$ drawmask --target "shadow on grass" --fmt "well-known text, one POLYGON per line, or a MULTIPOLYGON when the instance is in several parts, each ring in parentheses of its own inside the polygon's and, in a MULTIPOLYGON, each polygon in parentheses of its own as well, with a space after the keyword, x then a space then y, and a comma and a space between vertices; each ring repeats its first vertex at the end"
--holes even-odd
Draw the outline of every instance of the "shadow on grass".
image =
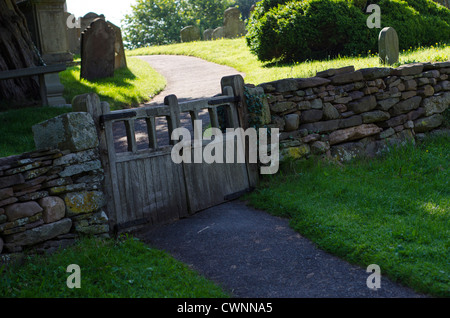
POLYGON ((64 97, 69 104, 75 96, 90 93, 95 93, 99 96, 101 100, 109 103, 112 109, 123 108, 127 108, 139 105, 139 101, 135 93, 136 86, 132 83, 137 77, 128 68, 124 68, 116 70, 113 77, 103 78, 91 81, 83 80, 80 79, 80 66, 74 66, 61 73, 60 74, 61 81, 65 88, 64 91, 64 97), (129 94, 123 94, 124 90, 131 93, 129 94), (106 90, 110 94, 105 94, 106 90))

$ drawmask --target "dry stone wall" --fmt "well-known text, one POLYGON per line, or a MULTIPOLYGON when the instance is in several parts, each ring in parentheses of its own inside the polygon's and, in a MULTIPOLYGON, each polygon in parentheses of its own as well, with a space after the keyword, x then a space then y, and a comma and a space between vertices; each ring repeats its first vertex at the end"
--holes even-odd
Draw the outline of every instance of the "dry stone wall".
POLYGON ((104 176, 98 150, 98 139, 96 129, 91 115, 79 112, 62 115, 33 127, 35 142, 38 150, 11 157, 0 158, 0 263, 29 249, 41 252, 68 245, 81 235, 92 235, 109 236, 108 218, 103 210, 105 199, 102 185, 104 176))
POLYGON ((258 124, 280 129, 280 145, 282 158, 302 158, 311 155, 327 155, 343 161, 362 155, 373 156, 379 153, 388 145, 404 142, 405 140, 414 141, 415 137, 440 127, 443 121, 443 112, 450 106, 450 61, 437 63, 416 63, 393 68, 368 68, 355 71, 353 66, 336 69, 331 69, 317 73, 315 77, 309 78, 285 79, 263 84, 256 87, 248 84, 246 89, 249 94, 262 97, 262 110, 249 115, 259 117, 258 124))

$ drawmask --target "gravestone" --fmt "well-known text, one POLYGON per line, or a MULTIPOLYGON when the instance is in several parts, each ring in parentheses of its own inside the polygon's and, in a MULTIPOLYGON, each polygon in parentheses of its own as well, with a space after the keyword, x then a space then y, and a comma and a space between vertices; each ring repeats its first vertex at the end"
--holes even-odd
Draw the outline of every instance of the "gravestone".
POLYGON ((223 24, 224 32, 224 37, 226 38, 230 38, 230 39, 242 36, 245 34, 245 26, 244 22, 240 19, 241 15, 241 14, 240 10, 236 7, 231 7, 224 11, 224 26, 223 24))
POLYGON ((190 26, 184 27, 180 32, 181 42, 188 42, 197 41, 201 40, 201 36, 199 27, 190 25, 192 26, 190 26))
POLYGON ((81 77, 87 80, 91 80, 114 76, 115 62, 115 31, 109 26, 107 22, 99 18, 92 22, 90 26, 81 34, 81 77))
POLYGON ((399 58, 399 42, 397 33, 394 28, 390 27, 386 27, 381 30, 378 41, 379 51, 379 55, 381 63, 386 64, 392 65, 398 62, 399 58))
POLYGON ((123 42, 122 33, 120 28, 114 24, 107 20, 107 24, 115 31, 115 46, 114 44, 115 50, 115 69, 117 69, 127 67, 125 52, 123 42))
POLYGON ((203 33, 203 40, 206 41, 212 40, 212 35, 214 31, 213 29, 206 29, 203 33))
POLYGON ((215 29, 214 30, 212 34, 212 39, 215 40, 219 39, 224 38, 224 29, 223 27, 219 27, 215 29))

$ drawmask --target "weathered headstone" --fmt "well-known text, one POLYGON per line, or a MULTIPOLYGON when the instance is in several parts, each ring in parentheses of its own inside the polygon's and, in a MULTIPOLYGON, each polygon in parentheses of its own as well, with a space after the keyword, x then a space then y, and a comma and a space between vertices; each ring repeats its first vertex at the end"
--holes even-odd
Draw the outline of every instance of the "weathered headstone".
POLYGON ((206 29, 203 33, 203 40, 206 41, 212 40, 212 35, 214 31, 214 29, 206 29))
POLYGON ((399 42, 397 33, 394 28, 390 27, 386 27, 381 30, 378 41, 379 50, 379 54, 380 60, 383 64, 387 64, 392 65, 398 62, 399 58, 399 42))
POLYGON ((96 19, 91 24, 81 35, 81 78, 89 80, 114 76, 115 62, 115 43, 116 39, 115 32, 103 19, 96 19))
POLYGON ((239 37, 245 34, 245 26, 244 22, 240 19, 241 15, 241 14, 240 10, 236 7, 231 7, 224 11, 224 37, 227 38, 234 38, 239 37))
POLYGON ((219 39, 224 38, 224 29, 223 27, 219 27, 215 29, 214 30, 212 34, 212 39, 215 40, 219 39))
POLYGON ((127 65, 124 47, 123 42, 122 33, 120 28, 109 21, 107 21, 108 25, 115 31, 115 46, 114 44, 115 50, 115 69, 117 69, 127 67, 127 65))
POLYGON ((188 42, 197 41, 201 40, 201 36, 199 27, 191 25, 191 26, 184 27, 180 32, 181 42, 188 42))

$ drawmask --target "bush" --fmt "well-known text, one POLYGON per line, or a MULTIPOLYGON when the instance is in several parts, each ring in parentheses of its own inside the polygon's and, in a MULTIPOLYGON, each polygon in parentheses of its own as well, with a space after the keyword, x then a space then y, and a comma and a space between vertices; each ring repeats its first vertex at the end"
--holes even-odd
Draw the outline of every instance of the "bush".
POLYGON ((248 24, 247 43, 252 53, 258 56, 261 61, 269 61, 276 59, 287 61, 302 61, 308 59, 323 59, 329 56, 366 54, 369 50, 375 53, 378 49, 377 40, 380 29, 369 29, 365 23, 369 15, 364 12, 367 5, 374 3, 381 7, 381 19, 382 27, 391 26, 395 28, 399 36, 400 49, 406 49, 422 45, 433 45, 438 42, 445 42, 450 40, 450 10, 436 4, 429 0, 370 0, 366 2, 357 0, 311 0, 297 1, 275 0, 262 0, 258 5, 248 24))

